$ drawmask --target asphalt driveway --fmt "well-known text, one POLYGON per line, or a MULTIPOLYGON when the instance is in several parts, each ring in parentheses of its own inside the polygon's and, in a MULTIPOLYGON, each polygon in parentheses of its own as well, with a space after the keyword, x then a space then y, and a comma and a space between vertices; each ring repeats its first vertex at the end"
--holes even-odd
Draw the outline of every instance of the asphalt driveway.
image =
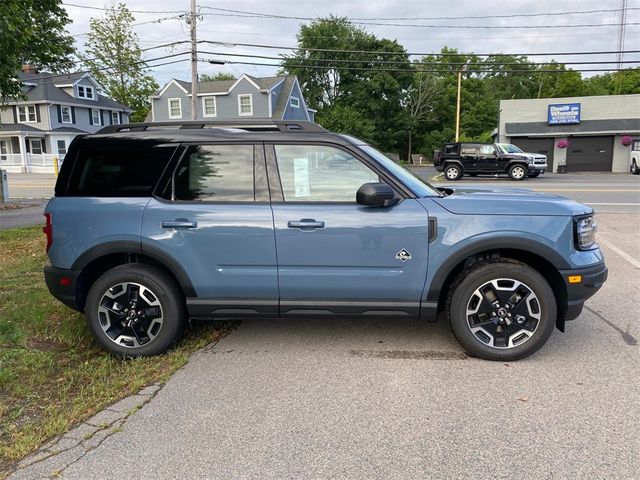
POLYGON ((513 363, 491 362, 466 357, 445 324, 376 320, 347 321, 329 320, 246 321, 224 339, 196 354, 150 401, 114 432, 104 436, 91 449, 62 452, 19 470, 12 478, 42 478, 55 473, 65 479, 208 479, 407 478, 637 478, 640 471, 640 397, 638 341, 640 337, 640 263, 636 249, 640 215, 600 215, 601 235, 610 270, 610 278, 579 319, 568 324, 565 335, 556 330, 545 347, 532 357, 513 363))

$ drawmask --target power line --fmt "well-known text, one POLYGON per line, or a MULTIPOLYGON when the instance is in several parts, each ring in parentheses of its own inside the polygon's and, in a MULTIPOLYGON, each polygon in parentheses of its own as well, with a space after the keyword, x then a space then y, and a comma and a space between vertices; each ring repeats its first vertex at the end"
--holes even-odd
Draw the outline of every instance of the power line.
MULTIPOLYGON (((341 64, 373 63, 378 64, 401 65, 411 64, 410 60, 400 61, 369 59, 345 59, 311 58, 281 57, 272 56, 236 53, 220 52, 205 52, 202 51, 198 52, 213 55, 265 59, 286 61, 309 62, 328 62, 341 64)), ((526 65, 518 62, 494 62, 496 61, 478 63, 458 62, 439 62, 438 65, 445 66, 461 66, 465 65, 470 66, 478 65, 483 66, 492 65, 496 66, 513 65, 530 66, 551 65, 594 65, 619 63, 613 59, 612 61, 572 61, 559 63, 557 62, 531 62, 526 65)), ((626 64, 636 63, 640 63, 640 60, 629 60, 621 62, 626 64)), ((399 52, 398 55, 404 55, 399 52)), ((411 65, 420 65, 414 63, 411 65)))
MULTIPOLYGON (((602 23, 572 24, 552 25, 548 24, 536 25, 462 25, 440 24, 420 24, 398 23, 387 23, 368 21, 358 21, 350 19, 349 23, 357 25, 417 28, 444 29, 485 29, 489 30, 500 29, 542 29, 593 28, 617 26, 617 23, 602 23)), ((239 17, 246 18, 283 20, 281 19, 301 21, 299 20, 310 21, 318 20, 318 18, 308 17, 292 17, 267 15, 219 13, 202 13, 203 16, 239 17)), ((626 24, 634 26, 640 25, 640 22, 630 22, 626 24)))
MULTIPOLYGON (((128 10, 132 13, 147 14, 166 14, 181 13, 185 12, 183 10, 167 11, 139 10, 128 10)), ((61 3, 65 6, 69 6, 77 8, 93 10, 104 11, 108 11, 110 8, 103 7, 99 7, 83 5, 72 3, 66 2, 61 3)))
MULTIPOLYGON (((424 52, 375 51, 369 50, 329 49, 321 48, 315 48, 293 47, 262 44, 232 42, 210 41, 206 40, 198 43, 205 43, 227 47, 251 47, 268 49, 315 52, 346 53, 368 54, 375 55, 397 55, 401 54, 411 56, 439 56, 466 57, 470 56, 483 57, 540 56, 567 56, 590 55, 611 55, 620 53, 620 50, 606 51, 566 52, 523 53, 493 53, 485 54, 449 52, 448 53, 424 52)), ((626 54, 633 53, 640 53, 640 50, 627 50, 622 52, 626 54)))
MULTIPOLYGON (((545 12, 518 14, 483 15, 473 16, 445 16, 423 17, 346 17, 351 21, 373 21, 424 20, 448 20, 471 19, 511 18, 524 17, 558 16, 588 14, 601 13, 617 13, 622 9, 595 9, 590 10, 559 12, 545 12)), ((266 13, 229 9, 207 6, 200 6, 204 9, 260 18, 288 19, 297 20, 316 20, 320 17, 304 17, 281 15, 270 13, 266 13)), ((640 7, 633 7, 626 10, 640 10, 640 7)))
MULTIPOLYGON (((526 69, 514 70, 501 70, 497 71, 494 69, 469 69, 464 72, 465 74, 482 73, 527 73, 531 74, 540 73, 559 73, 582 72, 602 72, 623 71, 626 69, 583 69, 557 70, 530 70, 526 69)), ((340 67, 341 70, 356 71, 365 71, 377 73, 387 72, 398 73, 457 73, 457 70, 429 69, 406 69, 388 68, 382 69, 378 68, 358 67, 340 67)), ((228 64, 250 65, 259 66, 278 67, 281 66, 268 63, 252 62, 244 62, 231 60, 226 62, 228 64)), ((329 70, 337 69, 333 66, 317 66, 300 65, 295 67, 296 68, 320 69, 329 70)), ((201 61, 210 61, 205 59, 201 59, 201 61)))

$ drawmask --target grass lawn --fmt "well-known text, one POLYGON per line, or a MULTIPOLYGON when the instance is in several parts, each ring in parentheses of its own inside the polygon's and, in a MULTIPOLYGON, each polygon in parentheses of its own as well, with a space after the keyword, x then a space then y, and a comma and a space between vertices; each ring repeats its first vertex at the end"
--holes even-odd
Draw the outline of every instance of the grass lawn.
POLYGON ((45 241, 40 226, 0 231, 0 478, 4 478, 17 460, 36 449, 50 437, 65 432, 70 426, 91 416, 112 402, 136 392, 143 386, 166 379, 186 362, 191 352, 220 337, 223 329, 216 329, 211 324, 189 329, 184 338, 168 353, 159 357, 123 361, 112 357, 100 350, 93 344, 82 315, 61 304, 50 295, 44 282, 42 268, 46 262, 45 241))

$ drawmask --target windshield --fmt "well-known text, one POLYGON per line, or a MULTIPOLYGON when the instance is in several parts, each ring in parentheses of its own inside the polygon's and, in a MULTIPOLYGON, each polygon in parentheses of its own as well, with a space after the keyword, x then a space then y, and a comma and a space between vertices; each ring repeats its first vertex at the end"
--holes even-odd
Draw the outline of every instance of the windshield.
POLYGON ((524 153, 520 148, 512 144, 497 144, 499 148, 504 152, 502 153, 524 153))
POLYGON ((360 145, 361 148, 406 185, 419 197, 436 196, 441 196, 440 192, 415 174, 392 160, 376 149, 368 145, 360 145))

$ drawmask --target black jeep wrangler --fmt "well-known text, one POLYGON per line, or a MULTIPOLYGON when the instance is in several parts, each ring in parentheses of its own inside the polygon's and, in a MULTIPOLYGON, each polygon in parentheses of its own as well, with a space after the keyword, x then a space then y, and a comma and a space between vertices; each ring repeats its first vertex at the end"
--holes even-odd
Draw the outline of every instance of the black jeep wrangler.
POLYGON ((479 174, 507 174, 514 180, 524 180, 527 176, 536 177, 546 169, 546 157, 538 163, 532 154, 526 154, 522 151, 510 153, 509 149, 501 148, 498 144, 486 143, 468 143, 459 142, 445 144, 441 151, 437 152, 434 161, 435 168, 444 173, 445 180, 454 181, 462 178, 464 174, 475 176, 479 174))

